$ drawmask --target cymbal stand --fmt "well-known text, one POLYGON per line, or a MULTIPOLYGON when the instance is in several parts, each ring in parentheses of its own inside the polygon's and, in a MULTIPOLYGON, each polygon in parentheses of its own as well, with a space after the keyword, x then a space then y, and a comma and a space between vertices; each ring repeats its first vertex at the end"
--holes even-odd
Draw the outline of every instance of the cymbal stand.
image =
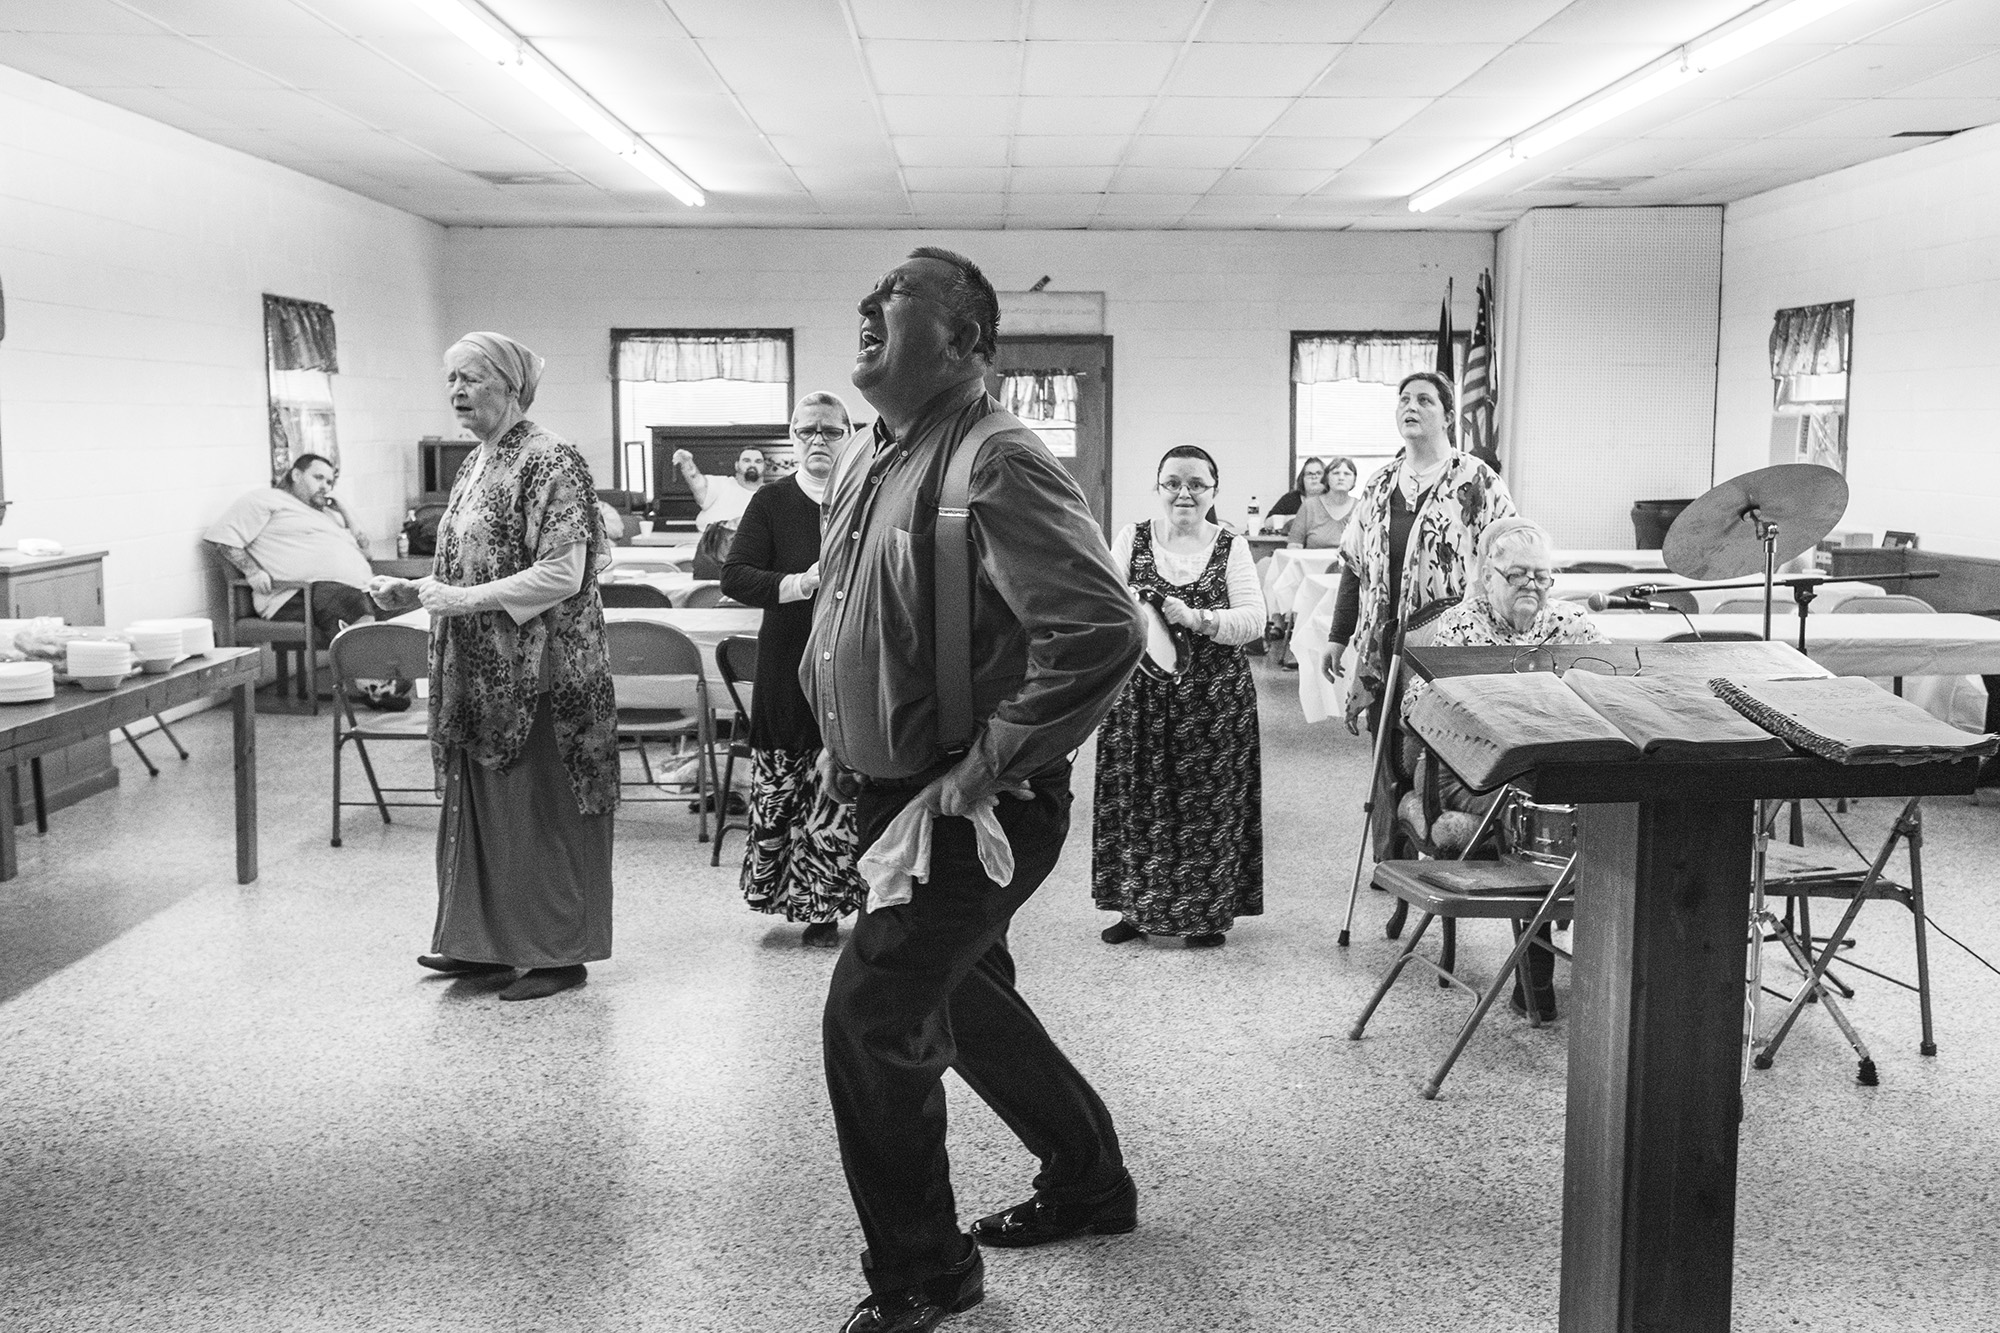
MULTIPOLYGON (((1772 613, 1776 572, 1776 547, 1780 527, 1775 523, 1766 522, 1757 509, 1752 508, 1744 514, 1755 526, 1758 539, 1764 546, 1764 579, 1763 638, 1768 642, 1772 637, 1772 613)), ((1803 629, 1800 648, 1803 652, 1803 629)))

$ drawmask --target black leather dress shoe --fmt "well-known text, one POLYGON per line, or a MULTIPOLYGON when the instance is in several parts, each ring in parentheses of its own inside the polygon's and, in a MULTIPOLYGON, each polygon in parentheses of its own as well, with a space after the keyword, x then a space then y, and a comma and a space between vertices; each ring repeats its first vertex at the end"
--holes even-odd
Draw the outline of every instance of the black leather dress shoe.
POLYGON ((1096 1234, 1124 1234, 1136 1228, 1137 1187, 1128 1174, 1118 1186, 1093 1199, 1069 1202, 1052 1201, 1039 1195, 1010 1209, 980 1219, 972 1226, 972 1235, 979 1244, 1001 1248, 1025 1248, 1065 1239, 1087 1231, 1096 1234))
POLYGON ((420 955, 417 960, 420 966, 438 972, 453 975, 481 975, 515 971, 515 967, 506 964, 460 960, 444 955, 420 955))
POLYGON ((970 1309, 983 1299, 983 1257, 976 1245, 968 1245, 968 1255, 952 1268, 915 1286, 874 1294, 858 1304, 841 1328, 841 1333, 928 1333, 953 1314, 970 1309))

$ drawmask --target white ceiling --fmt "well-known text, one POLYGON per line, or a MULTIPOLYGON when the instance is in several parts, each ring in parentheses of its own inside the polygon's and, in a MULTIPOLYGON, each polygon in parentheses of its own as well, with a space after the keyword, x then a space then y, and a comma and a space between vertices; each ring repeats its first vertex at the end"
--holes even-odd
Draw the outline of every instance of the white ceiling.
POLYGON ((707 190, 707 208, 681 207, 404 0, 0 0, 0 62, 442 223, 461 225, 629 225, 1016 228, 1496 228, 1536 205, 1720 203, 1930 141, 1891 136, 2000 122, 2000 0, 1863 0, 1425 215, 1409 214, 1406 197, 1441 174, 1749 7, 1750 0, 486 0, 494 12, 707 190), (473 173, 527 175, 547 183, 497 185, 473 173))

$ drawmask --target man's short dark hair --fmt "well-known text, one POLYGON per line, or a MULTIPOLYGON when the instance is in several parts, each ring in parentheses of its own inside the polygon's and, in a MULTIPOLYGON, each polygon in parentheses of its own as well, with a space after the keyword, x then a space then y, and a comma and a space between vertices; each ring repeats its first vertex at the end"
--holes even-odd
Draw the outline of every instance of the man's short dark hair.
POLYGON ((309 452, 298 456, 292 461, 287 470, 287 475, 302 474, 316 463, 324 463, 329 469, 337 474, 338 468, 328 457, 309 452))
POLYGON ((953 268, 955 277, 945 284, 939 298, 954 315, 976 324, 980 331, 973 352, 990 360, 997 355, 997 337, 1000 314, 995 289, 977 265, 967 257, 941 247, 921 246, 910 252, 907 258, 934 260, 953 268))

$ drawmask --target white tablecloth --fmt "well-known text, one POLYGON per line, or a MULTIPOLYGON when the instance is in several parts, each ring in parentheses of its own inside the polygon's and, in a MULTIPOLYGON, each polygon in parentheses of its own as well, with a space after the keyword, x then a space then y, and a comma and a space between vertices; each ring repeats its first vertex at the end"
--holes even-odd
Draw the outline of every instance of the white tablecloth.
POLYGON ((693 560, 693 546, 630 546, 612 546, 612 567, 679 568, 693 560))
POLYGON ((1265 571, 1264 586, 1267 614, 1274 616, 1295 613, 1294 598, 1308 576, 1323 574, 1331 568, 1340 555, 1337 548, 1287 548, 1273 551, 1265 571))
MULTIPOLYGON (((1971 730, 1983 730, 1987 694, 1977 676, 2000 673, 2000 621, 1967 614, 1819 614, 1817 602, 1808 622, 1807 655, 1836 674, 1872 677, 1887 685, 1890 678, 1905 677, 1904 695, 1944 721, 1971 730)), ((1323 667, 1333 610, 1331 599, 1323 594, 1310 614, 1301 612, 1290 643, 1300 665, 1300 705, 1309 723, 1340 715, 1345 692, 1324 681, 1323 667)), ((1609 641, 1634 644, 1659 643, 1692 627, 1698 632, 1741 631, 1760 625, 1762 618, 1736 615, 1678 615, 1612 612, 1592 616, 1593 623, 1609 641)), ((1796 613, 1774 619, 1774 633, 1786 642, 1796 643, 1796 613)))
POLYGON ((649 587, 667 596, 676 608, 683 606, 688 598, 698 589, 718 585, 716 580, 697 580, 691 575, 675 569, 649 569, 644 566, 615 566, 603 575, 601 581, 605 586, 642 586, 649 587))
POLYGON ((1579 563, 1599 563, 1622 564, 1636 571, 1664 571, 1666 567, 1662 552, 1656 549, 1645 550, 1627 549, 1580 549, 1558 548, 1557 561, 1559 567, 1566 567, 1579 563))

